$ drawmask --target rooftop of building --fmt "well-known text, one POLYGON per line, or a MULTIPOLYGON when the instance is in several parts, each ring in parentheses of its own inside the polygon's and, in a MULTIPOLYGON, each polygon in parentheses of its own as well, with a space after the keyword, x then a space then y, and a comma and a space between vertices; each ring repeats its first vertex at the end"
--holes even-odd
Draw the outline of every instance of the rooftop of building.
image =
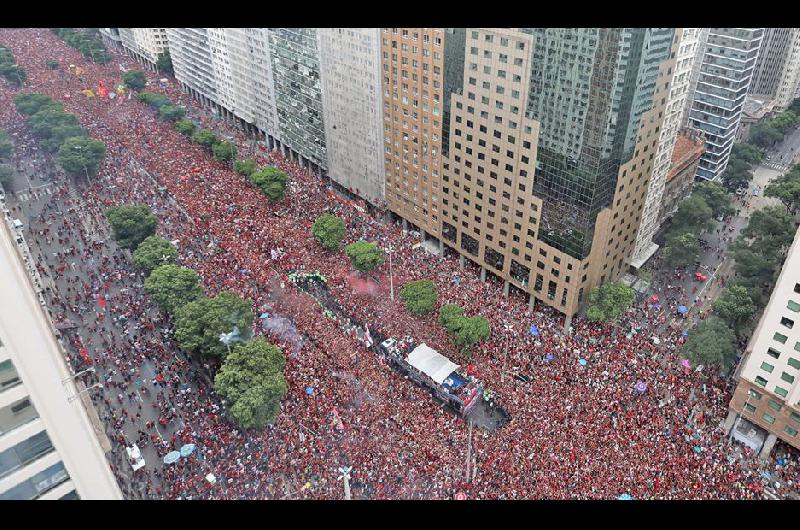
POLYGON ((752 96, 747 96, 743 105, 742 114, 743 118, 747 118, 755 120, 759 120, 773 110, 776 102, 775 100, 761 97, 757 98, 752 96))
POLYGON ((686 128, 679 132, 673 151, 670 170, 667 176, 667 181, 675 177, 688 163, 701 157, 704 150, 704 139, 698 130, 686 128))

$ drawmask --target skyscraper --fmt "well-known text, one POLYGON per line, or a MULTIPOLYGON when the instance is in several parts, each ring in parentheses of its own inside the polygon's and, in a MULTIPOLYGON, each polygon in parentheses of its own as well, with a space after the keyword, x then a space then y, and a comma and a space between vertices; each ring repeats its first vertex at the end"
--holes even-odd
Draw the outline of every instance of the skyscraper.
POLYGON ((168 40, 166 28, 117 28, 120 41, 123 47, 141 63, 145 65, 150 69, 156 71, 156 64, 160 55, 168 51, 168 40))
POLYGON ((673 152, 688 102, 689 90, 698 41, 699 28, 677 28, 674 35, 675 46, 677 50, 674 67, 671 73, 669 95, 666 103, 664 120, 661 130, 655 160, 655 165, 651 176, 634 251, 631 257, 631 265, 638 269, 653 255, 659 247, 652 240, 664 220, 661 214, 663 210, 662 203, 666 178, 672 166, 673 152))
POLYGON ((91 402, 71 374, 56 340, 53 327, 44 311, 7 226, 4 221, 0 227, 0 272, 4 280, 0 283, 0 406, 0 500, 65 499, 118 499, 122 496, 81 398, 86 398, 91 408, 91 402))
POLYGON ((322 83, 322 105, 324 118, 328 174, 332 180, 375 205, 381 205, 384 200, 383 123, 383 102, 381 84, 380 30, 376 28, 319 28, 317 32, 319 41, 318 46, 320 53, 320 72, 322 83))
POLYGON ((689 114, 689 126, 702 130, 706 138, 706 149, 698 168, 698 177, 709 180, 718 180, 727 166, 729 156, 740 120, 745 98, 749 89, 764 32, 763 28, 710 28, 705 42, 697 81, 689 114))
POLYGON ((734 429, 733 436, 767 456, 778 438, 800 449, 800 379, 800 255, 800 229, 789 251, 768 303, 746 349, 745 355, 739 367, 738 384, 730 404, 730 410, 726 423, 726 430, 734 429))
POLYGON ((757 61, 749 94, 757 97, 775 99, 775 107, 778 111, 787 108, 795 98, 800 87, 800 28, 766 28, 759 56, 757 61))
POLYGON ((633 248, 665 108, 672 29, 485 29, 467 28, 463 93, 451 95, 449 153, 445 160, 442 187, 443 243, 482 267, 482 277, 491 272, 505 282, 506 292, 514 287, 571 317, 593 286, 618 277, 633 248))

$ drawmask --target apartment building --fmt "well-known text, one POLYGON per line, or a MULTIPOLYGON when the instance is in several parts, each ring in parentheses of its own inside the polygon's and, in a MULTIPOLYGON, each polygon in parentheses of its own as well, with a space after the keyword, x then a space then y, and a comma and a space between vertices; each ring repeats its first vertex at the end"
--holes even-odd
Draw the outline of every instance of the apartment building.
POLYGON ((463 67, 463 28, 382 28, 381 35, 384 143, 385 197, 388 210, 400 217, 405 225, 409 222, 425 233, 439 238, 441 226, 440 210, 442 157, 446 127, 445 105, 451 92, 460 84, 463 67))
POLYGON ((122 496, 81 398, 86 398, 86 390, 75 382, 54 336, 54 330, 38 298, 18 252, 7 224, 3 222, 0 228, 0 273, 4 279, 0 284, 0 406, 0 500, 67 499, 121 499, 122 496))
POLYGON ((652 240, 664 220, 662 216, 662 200, 668 174, 673 164, 673 154, 687 104, 692 73, 698 46, 699 28, 677 28, 673 37, 673 45, 677 50, 674 67, 671 73, 671 78, 663 125, 661 129, 655 162, 655 166, 651 176, 634 251, 631 257, 631 266, 637 270, 657 251, 658 245, 652 240))
POLYGON ((208 28, 167 28, 167 32, 174 72, 177 80, 181 82, 185 91, 207 105, 218 104, 217 85, 214 75, 211 46, 209 41, 208 28))
POLYGON ((588 29, 526 28, 519 30, 467 28, 463 91, 452 95, 449 149, 442 180, 442 242, 462 256, 480 265, 482 278, 491 273, 504 282, 506 294, 514 287, 528 294, 531 306, 538 300, 566 314, 568 323, 593 286, 618 277, 633 248, 662 123, 673 60, 670 47, 658 46, 657 41, 672 43, 671 29, 588 29), (643 74, 660 52, 657 76, 643 74), (651 101, 649 111, 641 101, 651 101))
POLYGON ((697 167, 704 150, 705 141, 700 131, 691 129, 682 129, 679 133, 672 152, 671 165, 670 169, 666 176, 659 217, 665 219, 673 214, 684 199, 690 195, 694 183, 697 167))
POLYGON ((757 61, 749 94, 759 99, 774 99, 776 110, 781 111, 786 109, 795 98, 800 87, 800 28, 765 28, 764 36, 759 57, 757 61))
POLYGON ((726 167, 739 124, 745 99, 749 90, 764 33, 764 28, 709 28, 703 49, 697 82, 692 95, 692 102, 688 118, 689 126, 704 131, 706 139, 706 149, 698 167, 697 178, 718 181, 726 167))
POLYGON ((382 205, 384 200, 383 121, 383 100, 381 86, 381 31, 377 28, 319 28, 317 32, 320 57, 320 72, 322 83, 322 102, 328 173, 329 177, 339 185, 374 205, 382 205))
POLYGON ((795 448, 800 448, 800 372, 800 276, 800 229, 789 251, 766 308, 748 345, 743 359, 739 367, 738 384, 729 406, 730 410, 725 426, 733 437, 761 451, 762 458, 768 456, 778 437, 795 448), (767 438, 761 442, 765 433, 767 438))
POLYGON ((168 45, 167 28, 117 28, 120 42, 127 52, 139 62, 153 71, 157 71, 156 64, 160 55, 168 51, 169 47, 168 45))

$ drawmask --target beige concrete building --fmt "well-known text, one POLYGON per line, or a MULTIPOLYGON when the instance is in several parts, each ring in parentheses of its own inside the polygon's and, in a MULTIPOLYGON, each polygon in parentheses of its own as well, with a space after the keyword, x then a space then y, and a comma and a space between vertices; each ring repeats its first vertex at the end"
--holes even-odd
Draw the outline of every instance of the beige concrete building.
MULTIPOLYGON (((515 30, 467 28, 463 90, 452 97, 448 156, 444 160, 441 197, 442 241, 465 258, 480 264, 483 278, 489 272, 504 281, 506 292, 515 287, 529 294, 531 306, 538 300, 570 316, 575 314, 594 286, 619 277, 634 245, 663 119, 674 58, 658 65, 649 97, 655 104, 638 116, 638 122, 622 123, 611 145, 612 138, 588 123, 582 132, 584 151, 595 141, 599 146, 590 153, 617 153, 630 128, 637 123, 627 161, 616 166, 612 188, 591 222, 590 242, 584 241, 577 251, 560 240, 556 224, 545 226, 543 215, 547 200, 567 218, 575 205, 538 193, 537 180, 542 174, 536 164, 550 163, 542 152, 543 125, 524 111, 533 82, 540 83, 541 53, 548 41, 571 39, 570 29, 557 36, 515 30)), ((598 113, 625 108, 617 99, 602 99, 610 94, 603 79, 596 79, 597 86, 584 112, 577 97, 574 116, 589 120, 594 107, 598 113)), ((588 54, 596 60, 595 71, 598 78, 608 73, 602 62, 619 60, 616 54, 601 55, 593 36, 622 40, 622 33, 605 35, 599 32, 584 36, 588 54)), ((550 193, 559 184, 553 176, 539 184, 550 193)), ((557 89, 567 94, 576 89, 564 78, 557 89)), ((562 234, 573 234, 572 228, 564 228, 562 234)), ((552 128, 560 122, 548 117, 552 128)), ((604 162, 603 168, 614 167, 613 162, 604 162)), ((544 102, 541 108, 555 110, 544 102)), ((596 155, 583 153, 588 160, 596 155)))
POLYGON ((682 123, 683 116, 688 105, 689 90, 699 39, 699 28, 677 28, 673 38, 677 53, 671 75, 669 94, 666 105, 663 125, 661 129, 655 162, 649 185, 635 246, 631 259, 631 265, 638 270, 657 250, 659 246, 652 240, 665 218, 661 217, 663 197, 667 178, 673 164, 673 153, 682 123))
POLYGON ((76 382, 65 361, 52 327, 14 243, 19 234, 13 234, 5 221, 0 228, 0 304, 0 500, 65 499, 121 499, 122 495, 98 439, 99 419, 94 426, 84 406, 84 399, 91 408, 86 389, 76 382))
POLYGON ((800 369, 800 230, 798 230, 766 308, 750 341, 738 370, 738 384, 730 404, 730 412, 726 421, 726 428, 732 431, 732 436, 760 451, 764 458, 770 453, 778 437, 796 448, 800 448, 800 369), (765 431, 767 439, 761 442, 762 436, 765 431))
POLYGON ((775 99, 775 108, 779 111, 785 110, 792 102, 800 89, 800 28, 766 28, 761 50, 753 76, 749 94, 760 100, 775 99))

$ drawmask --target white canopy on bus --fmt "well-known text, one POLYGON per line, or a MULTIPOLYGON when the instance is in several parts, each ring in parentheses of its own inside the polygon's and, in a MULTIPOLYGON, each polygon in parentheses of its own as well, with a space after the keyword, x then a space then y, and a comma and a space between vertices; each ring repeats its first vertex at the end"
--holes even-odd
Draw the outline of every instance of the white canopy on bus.
POLYGON ((461 367, 451 361, 423 343, 410 352, 406 360, 414 367, 429 376, 436 384, 440 384, 454 371, 461 367))

